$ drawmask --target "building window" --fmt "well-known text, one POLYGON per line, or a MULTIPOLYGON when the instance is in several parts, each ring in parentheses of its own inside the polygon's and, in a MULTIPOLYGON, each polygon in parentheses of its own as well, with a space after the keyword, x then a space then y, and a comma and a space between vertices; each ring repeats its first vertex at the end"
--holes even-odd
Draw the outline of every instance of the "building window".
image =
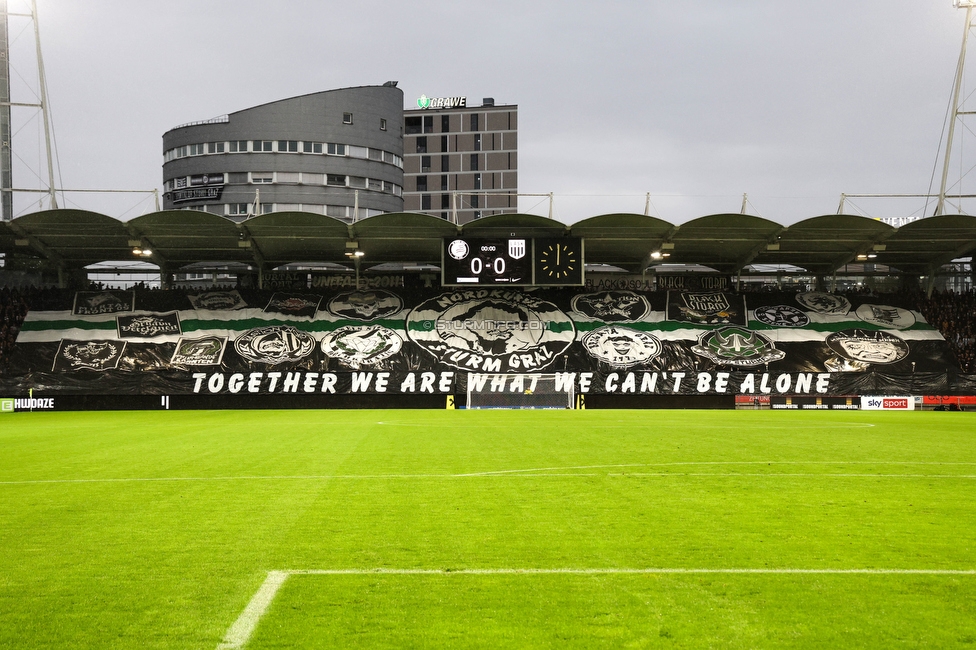
POLYGON ((421 156, 421 170, 424 174, 430 172, 431 168, 431 156, 427 155, 423 155, 425 156, 421 156))
POLYGON ((445 135, 441 137, 441 150, 442 152, 446 152, 450 149, 449 148, 448 136, 445 135))
POLYGON ((475 194, 470 197, 470 207, 474 208, 478 208, 479 206, 479 196, 475 194))
POLYGON ((203 155, 205 152, 205 144, 190 144, 189 147, 189 156, 203 155))
POLYGON ((479 158, 478 154, 471 154, 470 159, 470 170, 475 171, 479 169, 479 158))
POLYGON ((433 116, 423 116, 423 130, 424 134, 433 132, 433 116))
POLYGON ((448 186, 448 179, 449 179, 448 175, 444 174, 445 175, 441 175, 441 191, 446 191, 449 189, 448 186))
POLYGON ((208 144, 208 153, 224 153, 225 149, 225 142, 212 142, 208 144))
POLYGON ((474 151, 481 151, 482 148, 481 135, 480 133, 474 135, 474 151))
POLYGON ((346 145, 340 144, 329 143, 327 149, 328 154, 333 155, 337 155, 342 156, 346 155, 345 146, 346 145))
POLYGON ((327 174, 327 184, 333 186, 346 186, 346 175, 327 174))
POLYGON ((441 194, 441 209, 450 209, 450 194, 441 194))
POLYGON ((417 184, 417 188, 416 188, 418 192, 426 192, 428 189, 428 180, 427 176, 418 176, 416 179, 417 184))
POLYGON ((348 186, 356 188, 366 188, 366 177, 348 176, 348 186))
POLYGON ((278 152, 298 152, 298 141, 287 141, 283 140, 278 142, 278 152))
POLYGON ((260 214, 264 214, 273 212, 273 203, 260 203, 260 214))
POLYGON ((367 188, 368 190, 377 191, 382 191, 383 187, 383 181, 376 179, 368 179, 368 183, 367 188))
POLYGON ((246 203, 236 203, 232 204, 227 204, 227 215, 248 215, 248 209, 250 204, 246 203))
POLYGON ((370 148, 368 154, 368 158, 371 160, 382 161, 383 156, 382 155, 383 153, 380 149, 370 148))
POLYGON ((344 124, 353 124, 353 114, 349 112, 345 112, 343 113, 342 122, 344 124))
POLYGON ((407 135, 418 134, 422 132, 422 118, 418 116, 405 117, 405 134, 407 135))
POLYGON ((450 156, 446 155, 441 155, 441 171, 446 172, 450 171, 449 166, 450 168, 449 160, 450 162, 450 156))
POLYGON ((482 175, 479 173, 473 175, 474 189, 482 189, 482 175))
POLYGON ((303 142, 303 153, 310 153, 321 154, 323 151, 323 147, 322 143, 314 142, 303 142))
POLYGON ((229 152, 248 152, 248 141, 230 141, 229 144, 229 152))
POLYGON ((269 152, 273 151, 273 141, 253 141, 253 152, 269 152))
POLYGON ((431 194, 421 194, 421 210, 431 210, 431 194))
POLYGON ((427 153, 427 137, 418 137, 416 140, 416 153, 427 153))
POLYGON ((470 131, 476 131, 480 130, 479 127, 479 114, 475 113, 470 115, 470 131))
POLYGON ((450 132, 450 115, 442 115, 441 124, 441 132, 446 133, 450 132))
POLYGON ((176 148, 176 157, 179 158, 186 157, 187 155, 187 146, 183 146, 181 147, 176 148))
POLYGON ((380 120, 380 130, 385 131, 387 130, 387 120, 382 118, 380 120))
POLYGON ((251 172, 251 182, 255 184, 268 184, 273 183, 273 172, 251 172))

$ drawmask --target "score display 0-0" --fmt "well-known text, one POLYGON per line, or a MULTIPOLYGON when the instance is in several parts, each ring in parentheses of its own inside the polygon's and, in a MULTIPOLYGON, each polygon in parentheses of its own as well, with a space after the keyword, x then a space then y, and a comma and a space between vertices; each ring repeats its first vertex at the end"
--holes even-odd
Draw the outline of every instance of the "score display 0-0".
POLYGON ((583 284, 584 267, 583 252, 583 239, 576 237, 546 238, 444 238, 442 250, 442 286, 579 286, 583 284))

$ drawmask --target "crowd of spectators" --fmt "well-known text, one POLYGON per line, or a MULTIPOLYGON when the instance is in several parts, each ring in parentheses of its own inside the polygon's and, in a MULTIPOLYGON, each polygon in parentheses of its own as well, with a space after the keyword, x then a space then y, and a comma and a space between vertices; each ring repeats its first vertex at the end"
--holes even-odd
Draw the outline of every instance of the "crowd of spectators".
POLYGON ((30 307, 32 297, 35 292, 35 289, 10 289, 4 286, 0 291, 0 369, 5 368, 9 363, 10 354, 16 340, 19 329, 25 318, 30 307))
POLYGON ((929 323, 941 332, 955 356, 961 370, 966 373, 976 373, 976 291, 971 290, 964 293, 946 292, 933 292, 931 297, 919 296, 917 300, 918 309, 929 323))

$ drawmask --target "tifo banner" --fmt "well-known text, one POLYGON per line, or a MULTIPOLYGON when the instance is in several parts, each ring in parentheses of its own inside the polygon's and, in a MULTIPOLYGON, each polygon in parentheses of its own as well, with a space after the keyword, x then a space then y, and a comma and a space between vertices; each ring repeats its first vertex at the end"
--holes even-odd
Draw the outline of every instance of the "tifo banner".
POLYGON ((34 390, 81 394, 98 394, 461 393, 472 376, 558 372, 562 383, 580 393, 652 394, 841 395, 951 394, 960 380, 943 337, 917 312, 884 296, 850 298, 822 292, 737 294, 724 289, 702 287, 686 291, 481 288, 450 290, 414 286, 358 287, 339 283, 331 288, 207 291, 119 291, 51 292, 27 314, 0 388, 9 395, 34 390))

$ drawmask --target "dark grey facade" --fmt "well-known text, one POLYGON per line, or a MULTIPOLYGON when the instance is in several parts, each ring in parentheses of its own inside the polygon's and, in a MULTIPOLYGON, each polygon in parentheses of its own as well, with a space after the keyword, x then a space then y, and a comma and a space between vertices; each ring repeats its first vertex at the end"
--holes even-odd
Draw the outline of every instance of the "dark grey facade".
POLYGON ((381 213, 403 211, 403 94, 392 81, 382 86, 366 86, 325 91, 286 99, 232 113, 222 118, 177 127, 163 134, 164 209, 196 209, 227 216, 237 221, 266 212, 299 211, 318 213, 350 221, 381 213))
POLYGON ((518 174, 518 152, 517 147, 518 105, 495 105, 493 100, 485 99, 480 106, 467 106, 466 98, 444 98, 431 101, 424 97, 417 104, 428 103, 429 107, 404 111, 404 209, 409 212, 420 212, 463 223, 485 216, 517 212, 518 174))

